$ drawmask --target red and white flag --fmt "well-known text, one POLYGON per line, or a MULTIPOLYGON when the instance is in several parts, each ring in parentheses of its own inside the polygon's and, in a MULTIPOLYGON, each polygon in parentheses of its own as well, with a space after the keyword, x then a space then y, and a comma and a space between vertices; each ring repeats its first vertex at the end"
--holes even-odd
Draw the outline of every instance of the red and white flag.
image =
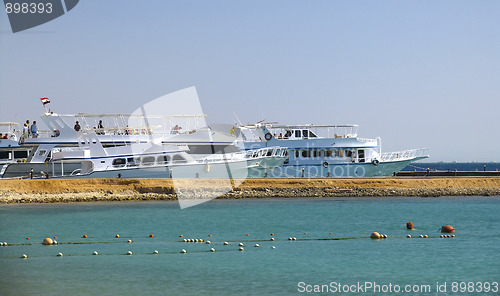
POLYGON ((49 98, 41 98, 41 101, 43 105, 48 104, 46 103, 50 103, 50 102, 49 98))

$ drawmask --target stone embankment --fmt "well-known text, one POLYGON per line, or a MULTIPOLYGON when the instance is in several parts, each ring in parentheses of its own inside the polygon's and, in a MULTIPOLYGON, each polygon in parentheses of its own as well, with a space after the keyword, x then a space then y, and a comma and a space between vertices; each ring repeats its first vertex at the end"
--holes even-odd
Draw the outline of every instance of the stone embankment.
POLYGON ((378 197, 397 196, 408 197, 412 196, 427 197, 450 196, 500 196, 500 177, 414 177, 408 178, 396 177, 394 178, 325 178, 309 179, 305 178, 263 179, 248 179, 235 188, 235 183, 239 185, 238 179, 233 183, 223 180, 185 179, 181 180, 161 179, 59 179, 37 180, 0 180, 0 203, 43 203, 66 202, 119 201, 158 200, 177 200, 176 189, 181 190, 194 198, 203 198, 215 190, 219 191, 227 187, 226 193, 218 198, 282 198, 305 197, 378 197))

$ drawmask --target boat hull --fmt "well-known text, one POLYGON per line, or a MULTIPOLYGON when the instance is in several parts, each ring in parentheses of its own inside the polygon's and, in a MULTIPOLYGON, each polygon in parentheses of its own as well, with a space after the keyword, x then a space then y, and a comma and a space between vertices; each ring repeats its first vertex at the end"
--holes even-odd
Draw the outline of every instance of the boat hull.
POLYGON ((309 178, 327 177, 340 178, 349 178, 353 177, 357 178, 368 177, 381 177, 392 176, 412 162, 422 158, 415 158, 406 160, 381 162, 376 165, 372 163, 350 163, 306 164, 286 164, 280 167, 274 168, 268 176, 276 178, 302 177, 309 178))

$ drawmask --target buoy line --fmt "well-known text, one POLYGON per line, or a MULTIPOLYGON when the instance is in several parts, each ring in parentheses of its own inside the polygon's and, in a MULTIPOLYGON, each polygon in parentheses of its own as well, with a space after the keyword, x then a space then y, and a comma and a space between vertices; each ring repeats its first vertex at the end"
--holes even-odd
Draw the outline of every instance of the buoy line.
MULTIPOLYGON (((263 239, 230 240, 220 241, 209 241, 201 239, 166 241, 156 241, 156 243, 187 243, 197 245, 203 245, 207 244, 214 245, 224 245, 244 243, 253 243, 287 241, 331 241, 340 240, 363 239, 371 238, 368 236, 345 237, 307 238, 299 238, 295 237, 281 238, 274 237, 263 239)), ((130 239, 129 240, 117 241, 95 241, 91 242, 87 241, 83 242, 56 242, 52 244, 52 246, 59 245, 82 245, 105 244, 140 244, 148 241, 134 241, 130 239)), ((379 234, 379 237, 374 236, 378 239, 391 238, 455 238, 455 235, 450 235, 430 236, 426 234, 421 234, 423 235, 413 237, 409 234, 404 236, 389 236, 386 234, 379 234), (386 236, 388 237, 381 237, 386 236)), ((31 242, 29 243, 11 243, 3 245, 7 247, 43 245, 42 243, 35 243, 31 242)))
POLYGON ((141 253, 137 253, 130 251, 119 253, 99 253, 95 250, 93 253, 77 254, 69 254, 60 252, 56 254, 43 256, 34 256, 27 254, 23 254, 18 257, 6 257, 1 259, 12 259, 25 258, 23 259, 32 258, 39 258, 62 257, 74 257, 97 256, 141 256, 153 255, 157 256, 162 255, 185 254, 200 253, 211 253, 218 252, 216 253, 227 252, 237 252, 241 251, 242 247, 237 248, 239 249, 230 249, 232 250, 224 249, 226 250, 212 248, 205 250, 192 251, 183 249, 178 251, 167 251, 169 252, 154 250, 153 252, 141 253))

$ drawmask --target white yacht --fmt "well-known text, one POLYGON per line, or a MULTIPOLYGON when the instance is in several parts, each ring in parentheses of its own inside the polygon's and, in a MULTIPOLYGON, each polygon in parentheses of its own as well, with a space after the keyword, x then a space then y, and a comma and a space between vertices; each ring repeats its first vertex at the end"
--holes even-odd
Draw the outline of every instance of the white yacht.
POLYGON ((228 133, 223 133, 208 127, 200 128, 195 119, 205 117, 205 115, 173 116, 144 116, 136 114, 88 114, 62 115, 47 111, 40 117, 50 130, 41 131, 36 138, 26 137, 21 145, 13 141, 7 151, 0 151, 0 155, 8 159, 0 167, 0 176, 4 178, 23 177, 40 178, 51 177, 134 178, 171 178, 176 173, 181 178, 196 177, 215 178, 226 175, 236 168, 241 172, 232 174, 241 178, 267 176, 270 172, 269 168, 281 165, 287 157, 287 148, 275 147, 241 152, 234 144, 236 137, 228 133), (80 126, 78 132, 72 125, 78 122, 80 126), (12 148, 20 151, 13 152, 12 148), (178 127, 181 122, 183 128, 178 127))
POLYGON ((243 135, 245 149, 254 149, 271 146, 281 146, 288 147, 289 157, 281 167, 274 169, 270 177, 306 177, 310 178, 321 177, 373 177, 392 176, 411 162, 428 157, 425 153, 425 149, 416 149, 384 153, 382 151, 380 138, 371 139, 361 138, 357 135, 357 125, 350 124, 346 125, 263 125, 243 126, 239 129, 243 135))
POLYGON ((236 178, 240 179, 262 177, 266 176, 275 168, 283 164, 287 157, 287 149, 282 147, 270 147, 240 152, 219 153, 193 157, 187 145, 172 145, 156 144, 152 142, 140 143, 104 148, 95 132, 78 132, 78 147, 71 147, 53 148, 51 166, 61 166, 59 171, 63 173, 58 176, 50 176, 60 178, 197 178, 236 178), (64 166, 72 164, 80 164, 81 167, 64 176, 64 166))

